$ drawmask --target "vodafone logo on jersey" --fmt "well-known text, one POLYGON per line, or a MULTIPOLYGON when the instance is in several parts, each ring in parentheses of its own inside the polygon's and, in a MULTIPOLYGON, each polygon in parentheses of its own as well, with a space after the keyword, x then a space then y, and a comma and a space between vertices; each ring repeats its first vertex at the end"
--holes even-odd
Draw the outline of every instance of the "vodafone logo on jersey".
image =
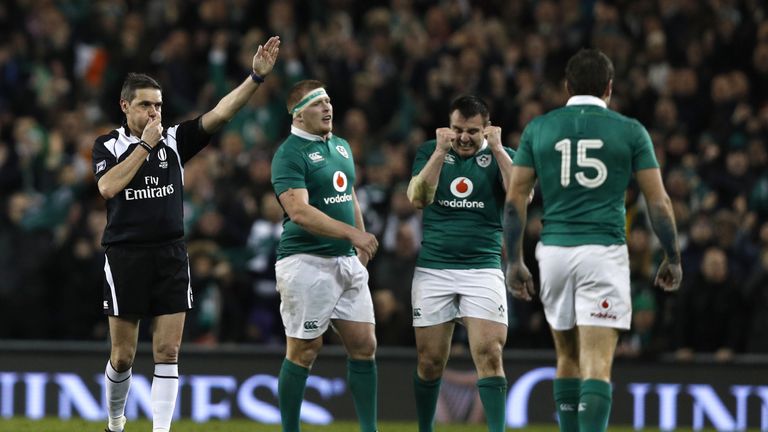
POLYGON ((333 175, 332 183, 335 190, 341 194, 336 196, 323 198, 323 202, 327 205, 332 204, 337 204, 344 203, 352 201, 352 193, 345 193, 348 187, 348 180, 345 174, 341 171, 336 171, 333 175))
POLYGON ((338 192, 345 192, 347 188, 348 183, 346 175, 340 171, 336 171, 333 175, 333 185, 334 189, 338 192))
POLYGON ((473 183, 469 178, 465 177, 458 177, 452 181, 450 185, 450 190, 452 194, 458 198, 465 198, 472 194, 473 188, 473 183))

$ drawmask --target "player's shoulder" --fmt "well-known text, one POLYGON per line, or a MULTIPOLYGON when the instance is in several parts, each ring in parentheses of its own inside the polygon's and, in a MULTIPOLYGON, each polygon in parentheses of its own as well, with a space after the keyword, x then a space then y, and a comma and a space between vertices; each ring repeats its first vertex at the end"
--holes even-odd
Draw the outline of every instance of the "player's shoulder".
POLYGON ((114 129, 109 132, 105 134, 99 136, 95 139, 94 146, 101 145, 105 145, 110 142, 118 139, 120 135, 119 129, 114 129))
POLYGON ((437 144, 435 139, 434 139, 423 142, 423 143, 418 146, 418 152, 426 152, 430 154, 435 150, 437 144))

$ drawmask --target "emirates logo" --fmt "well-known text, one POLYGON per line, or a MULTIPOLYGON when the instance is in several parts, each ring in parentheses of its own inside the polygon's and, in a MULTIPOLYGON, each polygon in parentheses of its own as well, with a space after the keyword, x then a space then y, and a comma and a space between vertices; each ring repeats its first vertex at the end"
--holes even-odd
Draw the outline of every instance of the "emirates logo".
POLYGON ((340 171, 336 171, 333 176, 333 185, 334 189, 338 192, 345 192, 347 188, 347 178, 344 173, 340 171))
POLYGON ((452 194, 458 198, 465 198, 469 196, 473 191, 473 183, 469 178, 465 177, 458 177, 452 181, 450 185, 450 190, 452 194))

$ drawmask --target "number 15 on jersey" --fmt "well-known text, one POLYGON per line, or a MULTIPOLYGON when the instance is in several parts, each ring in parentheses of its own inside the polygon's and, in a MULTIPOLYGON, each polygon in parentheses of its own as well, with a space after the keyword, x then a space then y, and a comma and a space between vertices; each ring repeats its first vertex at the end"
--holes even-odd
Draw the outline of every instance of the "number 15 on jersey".
MULTIPOLYGON (((576 142, 576 152, 577 156, 576 165, 581 168, 593 168, 596 172, 596 176, 589 178, 584 171, 579 171, 575 173, 574 177, 577 183, 584 187, 592 189, 599 187, 606 181, 608 172, 606 165, 600 160, 596 158, 587 156, 587 151, 591 149, 598 149, 602 148, 604 144, 602 140, 596 139, 581 139, 576 142)), ((563 187, 568 187, 571 180, 571 173, 572 141, 569 139, 563 139, 555 144, 554 149, 561 153, 561 173, 560 182, 563 187)))

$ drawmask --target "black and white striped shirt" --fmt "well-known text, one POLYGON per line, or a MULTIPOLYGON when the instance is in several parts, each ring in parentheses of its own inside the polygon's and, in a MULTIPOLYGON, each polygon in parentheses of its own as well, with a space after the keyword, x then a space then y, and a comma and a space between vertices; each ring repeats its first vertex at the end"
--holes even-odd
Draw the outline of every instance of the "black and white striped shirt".
MULTIPOLYGON (((173 126, 164 130, 163 136, 134 177, 122 191, 107 201, 107 223, 101 245, 122 244, 157 245, 170 243, 183 238, 183 184, 184 164, 208 144, 211 136, 203 130, 200 117, 173 126)), ((126 124, 96 139, 93 149, 93 170, 97 181, 109 170, 124 160, 134 151, 145 151, 137 148, 140 137, 132 136, 126 124)))

